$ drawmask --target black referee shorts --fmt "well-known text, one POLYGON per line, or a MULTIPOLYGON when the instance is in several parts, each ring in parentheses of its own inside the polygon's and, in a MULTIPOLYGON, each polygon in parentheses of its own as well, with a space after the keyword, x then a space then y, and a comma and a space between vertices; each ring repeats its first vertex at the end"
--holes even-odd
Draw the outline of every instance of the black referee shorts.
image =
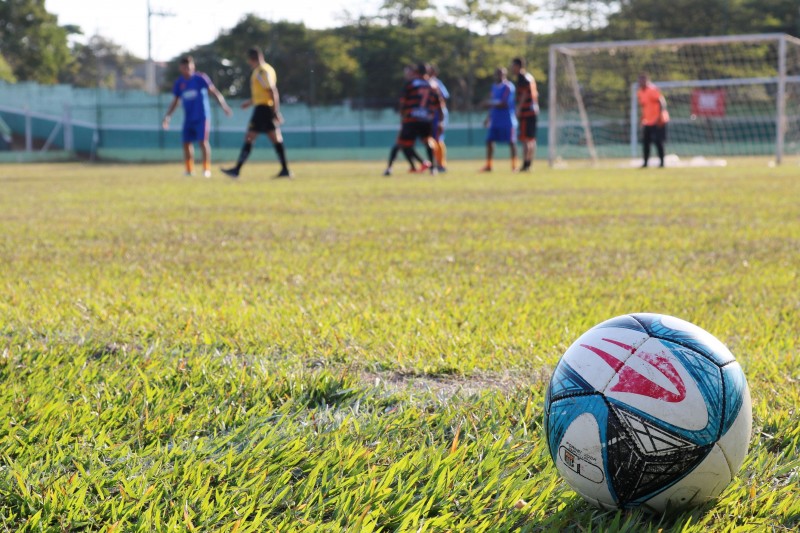
POLYGON ((260 133, 269 133, 276 130, 276 116, 273 107, 264 105, 257 105, 254 109, 248 126, 248 130, 260 133))

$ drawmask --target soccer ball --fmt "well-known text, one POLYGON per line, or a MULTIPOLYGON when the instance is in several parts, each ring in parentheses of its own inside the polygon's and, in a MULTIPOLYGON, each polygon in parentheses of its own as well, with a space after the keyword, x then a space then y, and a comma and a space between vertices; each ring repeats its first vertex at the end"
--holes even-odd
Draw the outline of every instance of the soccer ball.
POLYGON ((654 314, 631 314, 613 318, 588 330, 564 354, 556 366, 546 394, 544 424, 549 451, 558 471, 575 491, 592 504, 606 509, 627 509, 639 507, 658 513, 700 504, 718 496, 736 474, 746 455, 752 424, 751 400, 745 374, 729 350, 714 336, 695 325, 670 316, 654 314))

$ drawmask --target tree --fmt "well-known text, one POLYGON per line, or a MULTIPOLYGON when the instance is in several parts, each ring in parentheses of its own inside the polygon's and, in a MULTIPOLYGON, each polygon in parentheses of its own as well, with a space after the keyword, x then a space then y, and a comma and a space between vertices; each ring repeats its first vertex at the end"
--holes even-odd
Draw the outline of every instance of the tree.
POLYGON ((62 73, 61 81, 80 87, 103 87, 114 89, 144 88, 144 80, 133 76, 133 72, 136 67, 144 63, 142 59, 136 57, 124 48, 111 40, 99 35, 93 35, 86 44, 75 43, 72 50, 75 61, 73 68, 62 73))
POLYGON ((0 81, 3 81, 11 83, 15 83, 16 79, 10 66, 2 55, 0 55, 0 81))
POLYGON ((546 7, 559 17, 564 19, 568 27, 575 28, 587 31, 599 29, 605 26, 608 21, 607 17, 619 9, 620 5, 620 0, 547 0, 546 7))
POLYGON ((46 11, 44 0, 0 0, 0 52, 5 58, 17 79, 36 81, 43 83, 57 83, 59 73, 73 62, 67 42, 68 33, 78 30, 73 27, 62 27, 58 25, 56 16, 46 11))
MULTIPOLYGON (((215 41, 188 51, 194 58, 199 70, 206 72, 221 91, 229 96, 242 97, 249 95, 250 69, 245 60, 245 51, 255 44, 264 50, 266 60, 276 69, 278 76, 278 85, 282 98, 287 101, 295 100, 315 104, 322 104, 340 101, 352 95, 348 94, 356 84, 359 69, 355 49, 357 41, 350 41, 334 30, 311 31, 302 24, 286 22, 271 23, 253 15, 247 15, 228 31, 222 32, 215 41)), ((167 74, 169 86, 178 75, 178 58, 170 62, 167 74)))
POLYGON ((431 9, 433 6, 429 0, 384 0, 380 10, 385 13, 384 17, 390 25, 397 25, 405 28, 412 29, 418 26, 417 13, 431 9))
POLYGON ((525 28, 529 17, 535 13, 537 6, 529 0, 462 0, 454 5, 448 7, 447 12, 455 25, 465 24, 469 28, 486 35, 496 35, 505 33, 513 29, 525 28))

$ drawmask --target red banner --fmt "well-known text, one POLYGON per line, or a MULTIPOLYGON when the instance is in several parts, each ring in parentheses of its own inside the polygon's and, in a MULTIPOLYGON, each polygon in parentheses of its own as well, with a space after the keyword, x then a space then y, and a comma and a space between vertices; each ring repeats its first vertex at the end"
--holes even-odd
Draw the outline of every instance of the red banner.
POLYGON ((700 117, 723 117, 726 113, 726 94, 724 89, 694 89, 692 93, 691 106, 691 114, 700 117))

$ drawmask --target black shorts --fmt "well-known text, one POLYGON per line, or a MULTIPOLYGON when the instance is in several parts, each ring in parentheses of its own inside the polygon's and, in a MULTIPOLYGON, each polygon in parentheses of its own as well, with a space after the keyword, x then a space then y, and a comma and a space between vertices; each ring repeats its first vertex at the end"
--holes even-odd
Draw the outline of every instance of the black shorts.
POLYGON ((666 141, 667 135, 667 131, 666 124, 660 126, 656 125, 643 126, 643 142, 647 144, 652 143, 662 143, 666 141))
POLYGON ((519 124, 518 133, 518 140, 522 142, 531 141, 536 140, 537 120, 537 116, 535 115, 530 116, 520 117, 518 120, 519 124))
POLYGON ((248 130, 260 133, 269 133, 276 130, 276 116, 273 107, 264 105, 257 105, 254 109, 248 126, 248 130))
POLYGON ((424 140, 432 136, 432 122, 407 122, 402 124, 402 127, 398 139, 398 144, 402 146, 412 146, 417 138, 424 140))

